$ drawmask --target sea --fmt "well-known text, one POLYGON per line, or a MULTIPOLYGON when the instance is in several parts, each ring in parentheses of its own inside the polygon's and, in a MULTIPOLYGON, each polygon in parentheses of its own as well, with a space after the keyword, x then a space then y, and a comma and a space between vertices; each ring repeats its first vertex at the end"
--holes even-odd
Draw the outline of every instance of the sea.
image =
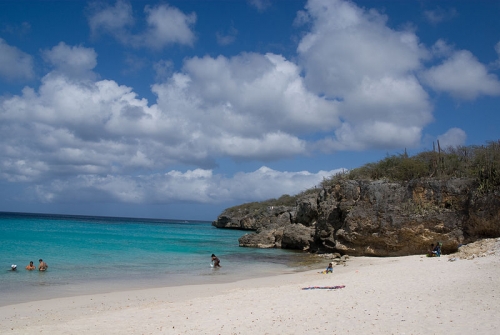
POLYGON ((138 289, 172 286, 221 283, 307 270, 317 265, 318 259, 306 253, 279 249, 264 249, 239 247, 237 239, 247 232, 238 230, 214 228, 209 221, 199 221, 60 215, 0 212, 0 306, 4 306, 37 300, 138 289), (25 270, 31 260, 38 268, 39 258, 49 264, 46 272, 25 270), (222 268, 211 268, 211 254, 217 255, 221 261, 222 268), (11 264, 17 265, 17 271, 11 271, 11 264))

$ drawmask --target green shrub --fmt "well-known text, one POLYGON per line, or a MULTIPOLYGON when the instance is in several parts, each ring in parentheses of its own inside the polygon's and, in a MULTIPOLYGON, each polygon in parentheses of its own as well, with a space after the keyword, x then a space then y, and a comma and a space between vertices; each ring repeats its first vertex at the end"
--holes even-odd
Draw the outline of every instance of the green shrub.
POLYGON ((343 174, 337 174, 329 178, 325 178, 321 184, 322 187, 332 186, 342 179, 357 180, 365 179, 372 180, 386 179, 392 181, 408 181, 413 179, 429 177, 440 178, 472 178, 477 180, 483 190, 487 191, 500 185, 500 140, 483 146, 463 146, 451 147, 443 149, 421 152, 409 158, 406 152, 402 154, 390 155, 376 163, 369 163, 343 174))
POLYGON ((317 193, 323 188, 329 188, 343 180, 375 180, 384 179, 392 181, 409 181, 413 179, 430 177, 437 178, 472 178, 478 182, 479 190, 483 192, 488 192, 500 185, 500 139, 481 146, 463 146, 451 147, 441 150, 438 142, 438 150, 420 152, 412 157, 408 157, 407 153, 402 154, 390 155, 376 163, 369 163, 357 168, 339 173, 323 180, 319 186, 303 191, 295 196, 291 196, 286 194, 277 199, 271 199, 260 202, 252 202, 229 208, 225 211, 232 212, 239 212, 243 214, 254 214, 264 210, 271 206, 295 206, 297 199, 310 194, 317 193))

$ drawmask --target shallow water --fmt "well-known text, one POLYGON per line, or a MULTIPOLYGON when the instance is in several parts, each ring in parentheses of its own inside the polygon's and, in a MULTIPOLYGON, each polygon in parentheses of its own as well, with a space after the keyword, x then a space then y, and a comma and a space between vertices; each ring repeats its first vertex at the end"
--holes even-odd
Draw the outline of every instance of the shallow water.
POLYGON ((307 269, 313 258, 307 254, 277 249, 240 248, 237 239, 246 232, 214 228, 209 222, 74 216, 28 214, 0 212, 0 306, 16 303, 57 297, 154 287, 227 282, 251 277, 264 276, 307 269), (23 268, 32 260, 37 266, 39 257, 50 265, 46 272, 28 271, 23 268), (221 260, 222 268, 213 270, 210 266, 210 256, 214 252, 221 260), (18 271, 10 271, 10 264, 17 264, 18 271))

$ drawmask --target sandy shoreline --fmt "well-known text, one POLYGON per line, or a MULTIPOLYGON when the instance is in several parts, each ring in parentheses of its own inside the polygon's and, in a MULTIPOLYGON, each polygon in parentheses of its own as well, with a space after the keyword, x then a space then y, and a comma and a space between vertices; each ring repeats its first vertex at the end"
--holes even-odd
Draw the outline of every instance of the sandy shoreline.
POLYGON ((304 333, 327 334, 436 334, 440 333, 459 334, 497 334, 500 327, 500 253, 468 260, 460 259, 449 261, 450 256, 435 258, 412 256, 393 258, 352 258, 345 267, 336 266, 333 274, 319 274, 318 270, 238 281, 233 283, 198 285, 139 290, 53 299, 0 307, 0 333, 5 334, 194 334, 297 334, 304 333), (345 288, 333 290, 303 290, 304 287, 345 285, 345 288))

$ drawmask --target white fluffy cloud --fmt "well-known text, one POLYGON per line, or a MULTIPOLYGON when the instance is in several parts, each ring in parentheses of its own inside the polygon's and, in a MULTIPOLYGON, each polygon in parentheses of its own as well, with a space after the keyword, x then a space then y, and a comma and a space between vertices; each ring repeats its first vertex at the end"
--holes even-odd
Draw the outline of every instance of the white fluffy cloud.
POLYGON ((130 28, 134 25, 134 19, 131 5, 126 1, 122 0, 118 0, 114 6, 100 6, 95 4, 91 6, 91 13, 88 17, 89 24, 93 35, 97 35, 101 33, 109 34, 125 45, 131 45, 135 47, 145 47, 153 49, 161 49, 172 44, 193 45, 195 38, 192 27, 195 23, 197 18, 195 13, 185 14, 178 9, 167 4, 163 4, 156 6, 145 6, 144 11, 146 15, 147 28, 142 32, 136 34, 132 33, 130 28))
POLYGON ((422 60, 428 58, 429 54, 412 31, 395 31, 386 26, 387 17, 373 10, 361 9, 351 2, 336 0, 310 0, 306 7, 307 11, 299 13, 296 23, 305 22, 312 22, 312 29, 301 40, 297 50, 304 68, 306 86, 317 94, 324 94, 332 99, 338 99, 339 115, 344 121, 340 127, 333 129, 334 136, 318 143, 326 146, 322 149, 360 149, 382 147, 391 147, 391 143, 400 146, 414 146, 419 143, 422 128, 432 120, 429 98, 414 74, 422 65, 422 60))
POLYGON ((46 62, 50 63, 57 71, 69 76, 84 76, 90 73, 97 64, 97 55, 93 49, 87 48, 80 46, 67 46, 64 42, 60 42, 58 45, 49 50, 42 51, 42 55, 46 62))
POLYGON ((420 59, 426 55, 425 49, 420 46, 416 35, 409 31, 394 31, 386 26, 387 17, 373 10, 369 11, 360 8, 350 2, 338 0, 310 0, 306 6, 313 25, 311 31, 302 38, 297 50, 305 67, 307 84, 318 93, 324 93, 333 97, 342 97, 360 85, 365 78, 376 79, 384 77, 391 77, 406 76, 410 72, 420 67, 420 59))
POLYGON ((132 6, 127 2, 122 0, 118 0, 114 6, 104 6, 98 3, 91 3, 91 14, 88 18, 89 25, 94 36, 102 32, 105 33, 110 34, 119 39, 124 43, 126 43, 126 38, 128 34, 126 29, 134 25, 134 20, 132 12, 132 6))
POLYGON ((187 45, 192 45, 194 41, 195 37, 190 27, 196 22, 196 14, 192 13, 187 15, 181 12, 179 9, 165 5, 158 5, 160 6, 152 7, 146 6, 145 11, 147 18, 148 28, 146 32, 138 36, 135 36, 134 43, 139 46, 143 44, 155 49, 159 49, 170 44, 177 43, 187 45))
POLYGON ((96 197, 127 203, 165 203, 182 201, 213 204, 236 200, 247 201, 258 201, 279 197, 284 194, 293 195, 319 184, 323 180, 342 170, 322 171, 311 173, 306 171, 292 172, 282 172, 271 169, 264 166, 255 171, 246 173, 239 173, 230 178, 219 175, 214 175, 211 170, 196 169, 183 172, 173 170, 167 173, 133 176, 128 175, 118 176, 81 175, 64 180, 59 179, 37 186, 32 194, 40 201, 45 202, 72 201, 83 201, 96 200, 96 197), (75 193, 75 188, 82 191, 75 193))
MULTIPOLYGON (((189 95, 188 100, 192 101, 193 97, 197 97, 209 112, 198 117, 208 117, 214 121, 209 123, 216 125, 220 123, 230 127, 230 132, 245 135, 260 136, 264 133, 282 131, 293 134, 307 133, 318 129, 326 130, 338 124, 338 116, 335 104, 308 91, 305 86, 298 66, 278 55, 272 54, 263 55, 250 53, 230 58, 220 56, 216 58, 207 57, 201 58, 193 58, 186 61, 184 68, 188 80, 182 92, 189 95)), ((164 102, 160 95, 160 103, 164 102)), ((161 90, 156 90, 159 95, 161 90)))
POLYGON ((144 153, 152 149, 147 144, 155 139, 145 139, 146 143, 137 138, 138 133, 144 132, 148 125, 135 122, 142 118, 147 119, 147 113, 151 113, 144 100, 138 100, 128 87, 120 86, 111 81, 90 82, 74 80, 60 74, 50 73, 43 80, 38 92, 30 88, 25 88, 22 95, 3 100, 0 105, 1 150, 6 153, 1 160, 3 165, 15 166, 23 161, 34 170, 27 173, 20 170, 11 174, 4 170, 4 177, 8 179, 22 179, 41 180, 63 174, 96 173, 110 173, 116 170, 115 166, 120 166, 120 170, 130 167, 155 165, 146 159, 140 159, 144 153), (116 121, 117 117, 124 122, 116 121))
POLYGON ((212 174, 211 170, 200 169, 184 172, 150 173, 181 164, 212 167, 217 157, 230 157, 236 160, 271 160, 305 154, 307 143, 298 136, 319 130, 327 130, 338 124, 336 104, 307 91, 297 65, 277 55, 243 54, 232 58, 210 57, 187 59, 181 72, 173 73, 167 81, 152 87, 158 99, 155 105, 138 98, 131 88, 109 80, 94 80, 74 74, 90 73, 97 63, 94 50, 82 47, 71 47, 61 43, 43 53, 45 60, 55 68, 43 78, 37 90, 28 87, 19 95, 0 101, 0 149, 4 154, 0 160, 2 179, 14 182, 34 182, 33 194, 39 201, 56 202, 62 199, 82 200, 111 199, 115 201, 137 203, 148 202, 191 201, 207 203, 237 198, 239 193, 246 198, 241 201, 265 199, 287 193, 293 194, 313 186, 332 173, 323 171, 313 174, 306 172, 279 172, 264 168, 248 174, 244 173, 228 178, 212 174))
POLYGON ((467 134, 466 136, 466 132, 459 128, 452 128, 447 131, 447 132, 443 134, 438 136, 439 143, 442 148, 453 147, 464 145, 466 140, 467 134))
POLYGON ((34 74, 33 69, 33 57, 27 54, 15 47, 9 45, 0 37, 0 78, 5 78, 9 80, 22 80, 29 79, 33 78, 34 74))
POLYGON ((461 99, 472 100, 481 95, 497 96, 500 95, 500 83, 496 75, 488 73, 487 67, 478 61, 476 57, 470 52, 466 50, 461 50, 452 52, 451 56, 447 58, 440 64, 432 67, 422 72, 421 76, 423 81, 432 88, 437 91, 447 92, 457 99, 461 99))
MULTIPOLYGON (((418 146, 425 126, 432 122, 432 104, 424 87, 447 92, 461 98, 500 94, 499 82, 469 51, 455 51, 441 40, 429 50, 422 46, 413 31, 387 28, 387 17, 373 10, 361 9, 351 2, 336 0, 310 0, 297 17, 296 24, 311 24, 298 45, 296 62, 277 54, 241 53, 233 57, 218 56, 186 57, 180 70, 169 60, 157 61, 154 66, 159 81, 150 85, 157 100, 149 101, 139 98, 133 89, 110 79, 100 80, 94 72, 98 58, 94 49, 61 43, 42 52, 42 57, 53 67, 36 87, 25 87, 20 94, 1 98, 0 106, 0 178, 12 182, 34 183, 33 194, 48 202, 64 199, 110 199, 128 203, 188 201, 210 203, 246 196, 242 201, 261 200, 286 193, 293 194, 315 185, 334 172, 280 172, 265 168, 228 177, 212 173, 220 159, 266 162, 323 152, 418 146), (441 64, 425 70, 431 55, 443 60, 441 64)), ((187 15, 167 5, 145 8, 146 30, 134 35, 130 33, 134 21, 130 4, 119 0, 114 6, 94 7, 88 21, 93 32, 110 34, 128 46, 140 46, 158 49, 172 43, 190 45, 195 41, 191 26, 197 21, 194 14, 187 15)), ((31 70, 31 57, 0 41, 0 47, 7 51, 7 64, 22 64, 27 77, 31 70)), ((464 144, 465 132, 455 128, 438 137, 443 145, 464 144)))
POLYGON ((174 73, 166 83, 153 85, 153 90, 158 96, 157 103, 152 105, 143 99, 138 99, 132 89, 110 80, 91 81, 88 77, 74 76, 75 73, 89 72, 95 65, 96 56, 94 50, 81 47, 70 47, 62 43, 44 53, 46 60, 54 64, 55 69, 44 77, 38 90, 26 87, 20 95, 0 101, 1 139, 3 174, 4 179, 42 181, 63 174, 125 174, 149 169, 156 170, 179 164, 211 167, 218 157, 229 157, 236 160, 274 160, 307 153, 306 142, 298 136, 317 130, 327 130, 338 123, 335 104, 308 92, 305 88, 297 66, 278 55, 246 54, 232 58, 218 57, 191 58, 186 61, 183 72, 174 73), (30 169, 13 169, 27 165, 30 169))

